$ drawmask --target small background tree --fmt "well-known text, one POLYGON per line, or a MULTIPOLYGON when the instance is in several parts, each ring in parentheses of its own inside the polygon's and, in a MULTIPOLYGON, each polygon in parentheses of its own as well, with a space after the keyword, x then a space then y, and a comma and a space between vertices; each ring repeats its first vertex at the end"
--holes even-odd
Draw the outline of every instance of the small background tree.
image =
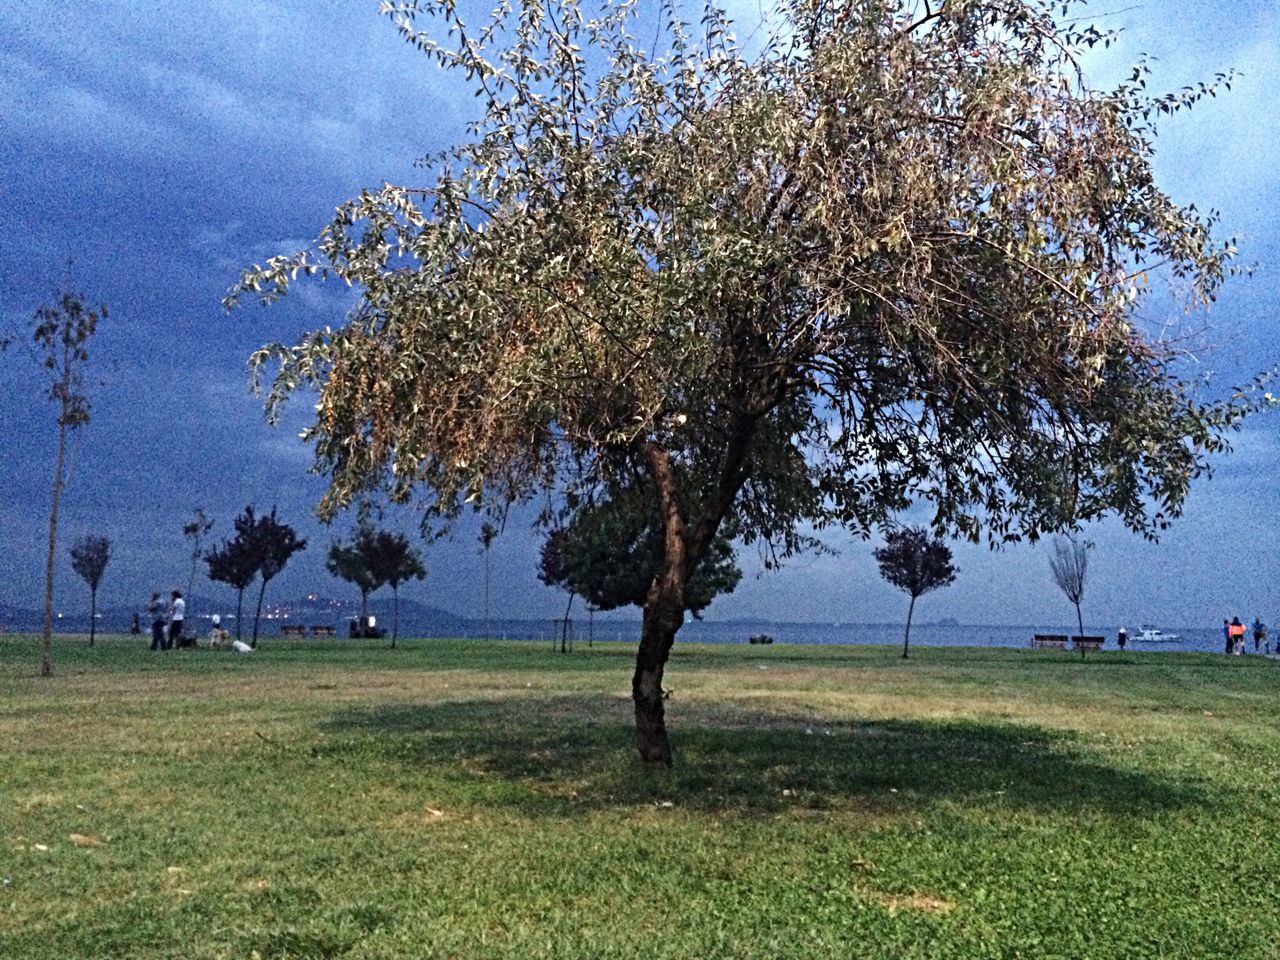
POLYGON ((1066 537, 1056 537, 1054 541, 1054 553, 1050 560, 1050 567, 1055 582, 1076 608, 1078 623, 1078 635, 1084 635, 1081 610, 1081 604, 1085 591, 1087 574, 1089 545, 1066 537))
POLYGON ((204 541, 215 523, 206 514, 202 506, 195 506, 191 519, 183 526, 183 536, 191 542, 190 558, 191 562, 186 601, 186 616, 189 623, 194 621, 193 607, 194 587, 197 576, 199 562, 204 555, 204 541))
MULTIPOLYGON (((656 576, 662 571, 664 530, 655 493, 644 481, 613 490, 609 499, 581 507, 563 530, 551 533, 543 549, 543 560, 539 575, 543 582, 561 587, 585 598, 593 608, 606 611, 629 605, 644 607, 656 576)), ((716 596, 734 591, 743 574, 737 565, 731 535, 737 526, 731 521, 724 524, 690 578, 684 593, 684 610, 697 618, 716 596)))
POLYGON ((398 589, 401 584, 412 579, 423 580, 426 576, 426 570, 417 551, 411 547, 404 534, 378 529, 373 539, 369 565, 375 579, 390 586, 393 591, 393 611, 392 648, 396 646, 398 635, 398 589))
POLYGON ((86 535, 80 538, 71 548, 71 557, 73 569, 89 586, 91 591, 90 646, 94 645, 96 632, 96 594, 103 575, 110 559, 111 541, 103 536, 86 535))
POLYGON ((490 617, 490 594, 491 578, 490 555, 491 547, 499 532, 494 525, 486 521, 482 525, 478 539, 482 548, 484 564, 484 624, 485 638, 489 637, 491 632, 490 617))
POLYGON ((251 584, 258 571, 257 561, 243 538, 237 537, 210 551, 205 557, 210 581, 224 582, 237 590, 236 634, 237 640, 242 640, 242 603, 244 590, 251 584))
POLYGON ((335 576, 356 586, 361 595, 360 623, 362 630, 366 619, 369 595, 383 585, 384 581, 377 576, 373 568, 373 557, 376 547, 376 533, 371 523, 362 517, 347 541, 335 540, 330 546, 325 567, 335 576))
POLYGON ((105 305, 94 311, 86 307, 83 293, 63 292, 55 305, 38 308, 34 320, 34 342, 38 358, 50 384, 49 396, 58 406, 58 440, 50 512, 42 645, 41 676, 52 676, 52 620, 58 511, 66 479, 66 442, 68 432, 79 428, 89 421, 90 404, 84 386, 83 369, 89 358, 87 343, 96 330, 99 320, 106 317, 105 305))
POLYGON ((565 542, 569 532, 564 528, 558 528, 549 532, 540 551, 538 574, 540 581, 549 586, 564 589, 568 594, 568 602, 561 622, 560 643, 560 653, 567 653, 569 615, 576 595, 576 589, 572 581, 570 571, 566 564, 565 552, 565 542))
POLYGON ((909 637, 914 606, 918 597, 930 591, 954 583, 956 571, 951 562, 951 549, 940 539, 933 538, 922 528, 902 528, 886 533, 884 546, 873 551, 883 578, 911 595, 905 631, 902 658, 907 659, 909 655, 909 637))
MULTIPOLYGON (((245 514, 250 520, 244 531, 261 580, 259 596, 255 613, 254 627, 251 646, 257 646, 261 613, 266 588, 270 581, 282 571, 293 554, 306 548, 306 540, 298 537, 295 530, 288 524, 278 520, 274 506, 270 514, 253 518, 252 507, 248 507, 245 514)), ((239 525, 236 532, 241 533, 239 525)))

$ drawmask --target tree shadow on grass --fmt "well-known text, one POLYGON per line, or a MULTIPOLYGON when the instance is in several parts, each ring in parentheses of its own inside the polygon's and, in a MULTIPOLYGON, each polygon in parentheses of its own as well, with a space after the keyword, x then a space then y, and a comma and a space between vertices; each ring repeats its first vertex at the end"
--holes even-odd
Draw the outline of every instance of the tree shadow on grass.
POLYGON ((617 697, 578 695, 491 702, 468 701, 428 705, 396 705, 343 711, 323 726, 330 739, 314 748, 316 759, 370 758, 501 788, 487 792, 485 803, 510 803, 525 812, 549 816, 572 814, 581 810, 667 802, 706 812, 769 816, 797 808, 895 814, 923 811, 942 802, 1022 808, 1031 811, 1143 816, 1208 802, 1202 786, 1109 765, 1069 732, 975 720, 904 720, 826 723, 819 719, 764 715, 731 706, 681 710, 671 719, 677 763, 672 771, 641 771, 631 746, 630 701, 617 697))

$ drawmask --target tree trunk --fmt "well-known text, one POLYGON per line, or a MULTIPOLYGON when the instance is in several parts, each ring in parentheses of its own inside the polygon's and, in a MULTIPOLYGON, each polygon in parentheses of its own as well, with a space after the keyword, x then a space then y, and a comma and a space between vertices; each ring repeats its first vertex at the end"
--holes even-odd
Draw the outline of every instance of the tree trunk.
POLYGON ((237 631, 236 637, 237 641, 242 641, 242 604, 244 587, 238 588, 236 621, 237 631))
POLYGON ((665 724, 664 692, 662 686, 663 672, 682 617, 678 607, 676 623, 651 603, 644 610, 641 638, 633 681, 633 696, 636 726, 635 745, 642 762, 647 766, 672 766, 672 752, 665 724))
POLYGON ((672 752, 665 725, 664 692, 662 686, 663 672, 676 634, 683 622, 684 592, 690 568, 683 517, 669 451, 653 443, 645 444, 644 452, 656 490, 663 523, 663 567, 651 584, 643 611, 642 632, 633 679, 633 698, 636 722, 635 746, 646 766, 672 765, 672 752))
POLYGON ((908 659, 909 636, 916 596, 912 595, 910 601, 908 615, 904 637, 904 643, 902 655, 902 659, 908 659))
POLYGON ((484 592, 484 607, 485 639, 488 640, 491 632, 490 621, 490 562, 489 551, 490 547, 487 543, 484 548, 484 575, 485 579, 484 592))
POLYGON ((64 421, 65 411, 59 420, 58 444, 49 527, 49 541, 46 572, 46 582, 42 646, 41 677, 48 677, 52 675, 52 618, 57 519, 60 498, 63 486, 66 425, 64 421))
POLYGON ((393 632, 391 648, 395 650, 398 637, 398 586, 392 583, 393 593, 393 632))
POLYGON ((96 623, 96 587, 91 588, 91 626, 89 642, 90 646, 94 646, 95 641, 96 623))
MULTIPOLYGON (((1084 634, 1082 620, 1081 610, 1079 601, 1073 601, 1077 611, 1078 627, 1078 632, 1077 636, 1083 638, 1084 634)), ((1085 658, 1085 647, 1083 643, 1081 643, 1080 649, 1082 661, 1085 658)))
POLYGON ((562 622, 561 648, 560 653, 567 653, 566 648, 567 632, 569 619, 569 615, 575 595, 571 590, 569 594, 569 599, 562 622))
POLYGON ((257 603, 251 646, 256 649, 258 643, 259 625, 262 605, 267 581, 264 579, 261 585, 259 597, 257 603))

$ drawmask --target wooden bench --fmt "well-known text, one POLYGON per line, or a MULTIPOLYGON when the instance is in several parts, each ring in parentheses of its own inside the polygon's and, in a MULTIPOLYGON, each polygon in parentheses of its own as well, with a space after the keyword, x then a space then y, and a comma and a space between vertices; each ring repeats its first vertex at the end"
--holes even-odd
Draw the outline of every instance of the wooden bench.
POLYGON ((313 638, 323 636, 332 637, 336 634, 333 625, 312 625, 310 628, 310 634, 313 638))
POLYGON ((299 624, 286 624, 281 626, 281 635, 285 637, 294 636, 301 637, 305 637, 307 629, 306 626, 299 624))
POLYGON ((1068 635, 1044 634, 1034 634, 1031 643, 1032 648, 1043 648, 1050 649, 1065 650, 1068 639, 1068 635))
POLYGON ((1106 639, 1101 636, 1072 636, 1073 649, 1084 651, 1096 651, 1101 649, 1106 639))

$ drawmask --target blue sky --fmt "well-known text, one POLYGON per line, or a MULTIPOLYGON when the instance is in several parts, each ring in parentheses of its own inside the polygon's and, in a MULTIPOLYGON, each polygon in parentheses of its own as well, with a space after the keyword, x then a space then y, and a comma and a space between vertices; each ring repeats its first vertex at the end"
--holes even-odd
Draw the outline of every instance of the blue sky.
MULTIPOLYGON (((188 553, 180 529, 196 503, 213 515, 220 538, 246 503, 278 508, 313 544, 271 587, 275 597, 343 591, 323 570, 324 548, 349 522, 325 528, 310 516, 324 482, 306 472, 310 454, 295 437, 309 410, 297 403, 280 429, 268 428, 246 386, 244 361, 255 346, 340 320, 350 296, 342 289, 308 285, 276 307, 224 313, 219 300, 244 264, 303 246, 341 202, 368 185, 424 180, 413 159, 460 138, 474 101, 456 78, 442 74, 398 37, 373 0, 181 3, 138 0, 89 0, 68 6, 0 4, 0 322, 21 327, 69 278, 111 311, 93 345, 93 420, 74 440, 71 481, 63 505, 58 563, 59 606, 80 609, 83 587, 71 571, 66 551, 76 535, 96 531, 114 539, 116 552, 100 594, 104 603, 144 602, 148 592, 186 585, 188 553)), ((1141 50, 1157 57, 1155 85, 1171 89, 1231 67, 1242 73, 1231 93, 1164 123, 1157 171, 1177 199, 1217 208, 1258 274, 1230 284, 1211 313, 1187 318, 1153 303, 1145 320, 1158 328, 1200 330, 1212 346, 1193 361, 1225 386, 1279 362, 1280 178, 1280 7, 1272 0, 1092 4, 1098 23, 1124 29, 1122 43, 1089 63, 1096 81, 1116 79, 1141 50)), ((1149 619, 1171 625, 1214 624, 1225 614, 1280 616, 1280 540, 1274 520, 1280 501, 1280 421, 1273 416, 1251 421, 1211 481, 1197 484, 1183 520, 1155 546, 1106 523, 1086 532, 1096 542, 1085 619, 1102 629, 1149 619)), ((0 603, 39 606, 54 446, 54 412, 23 346, 1 354, 0 603)), ((884 622, 901 617, 905 600, 878 579, 867 545, 836 532, 826 537, 839 555, 800 558, 780 572, 758 575, 752 554, 743 553, 748 576, 734 595, 716 602, 708 616, 884 622)), ((999 551, 957 546, 958 583, 923 600, 918 615, 981 623, 1067 623, 1074 614, 1049 580, 1046 546, 999 551)), ((493 548, 495 616, 552 617, 563 600, 535 579, 537 541, 518 517, 493 548)), ((481 565, 472 525, 463 524, 454 540, 425 547, 429 578, 404 594, 467 615, 482 607, 481 565)), ((759 0, 738 0, 743 20, 758 16, 759 0)))

